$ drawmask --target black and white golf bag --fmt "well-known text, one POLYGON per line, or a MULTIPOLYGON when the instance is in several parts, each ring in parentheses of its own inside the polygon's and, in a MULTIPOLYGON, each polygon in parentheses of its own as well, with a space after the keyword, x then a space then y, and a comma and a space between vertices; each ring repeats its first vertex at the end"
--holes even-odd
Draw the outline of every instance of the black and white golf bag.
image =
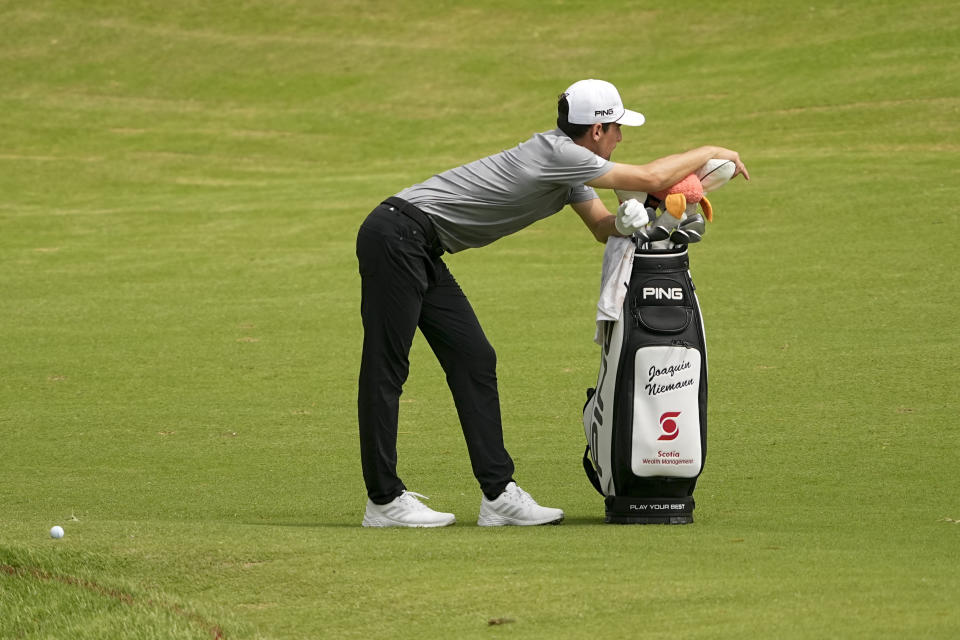
POLYGON ((585 471, 596 489, 605 497, 607 523, 684 524, 693 522, 693 491, 704 464, 707 439, 707 365, 705 337, 700 310, 689 271, 687 245, 681 245, 671 251, 635 251, 632 272, 619 320, 601 323, 602 351, 597 387, 589 390, 582 420, 588 444, 583 461, 585 471))

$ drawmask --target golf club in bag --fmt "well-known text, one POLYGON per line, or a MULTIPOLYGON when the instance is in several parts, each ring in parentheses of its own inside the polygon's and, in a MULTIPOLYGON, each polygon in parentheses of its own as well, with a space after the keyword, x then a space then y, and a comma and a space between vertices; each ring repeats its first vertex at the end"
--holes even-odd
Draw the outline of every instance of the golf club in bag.
POLYGON ((680 244, 670 249, 650 250, 635 237, 638 246, 634 255, 631 273, 619 320, 602 323, 599 336, 602 344, 600 369, 596 388, 588 390, 582 419, 588 444, 582 461, 588 478, 605 500, 606 522, 630 524, 685 524, 693 522, 694 489, 705 460, 707 439, 707 365, 705 337, 699 305, 689 271, 687 244, 680 244))

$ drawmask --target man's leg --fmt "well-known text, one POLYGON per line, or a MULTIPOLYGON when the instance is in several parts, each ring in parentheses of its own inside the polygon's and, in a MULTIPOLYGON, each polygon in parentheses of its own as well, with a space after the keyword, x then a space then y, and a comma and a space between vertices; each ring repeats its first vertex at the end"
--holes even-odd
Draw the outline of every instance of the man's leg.
POLYGON ((433 262, 437 280, 426 292, 422 301, 419 326, 442 366, 456 406, 468 449, 474 474, 479 482, 484 493, 490 499, 496 498, 512 480, 514 464, 504 446, 496 372, 496 354, 488 341, 470 304, 452 275, 441 260, 433 262))
POLYGON ((367 219, 358 233, 357 253, 362 281, 361 313, 364 332, 358 394, 358 415, 363 474, 369 498, 376 504, 387 504, 403 493, 405 486, 396 474, 399 399, 409 371, 409 353, 421 310, 421 300, 430 280, 432 266, 421 235, 414 234, 415 224, 398 213, 379 207, 367 219))

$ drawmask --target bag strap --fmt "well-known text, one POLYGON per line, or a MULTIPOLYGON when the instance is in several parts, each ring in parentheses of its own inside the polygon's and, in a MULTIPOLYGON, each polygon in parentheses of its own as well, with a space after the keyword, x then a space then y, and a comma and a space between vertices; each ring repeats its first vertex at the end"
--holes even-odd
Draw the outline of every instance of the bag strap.
POLYGON ((594 467, 589 455, 590 450, 589 445, 587 445, 583 457, 583 466, 588 479, 601 496, 605 496, 600 483, 598 475, 594 467))

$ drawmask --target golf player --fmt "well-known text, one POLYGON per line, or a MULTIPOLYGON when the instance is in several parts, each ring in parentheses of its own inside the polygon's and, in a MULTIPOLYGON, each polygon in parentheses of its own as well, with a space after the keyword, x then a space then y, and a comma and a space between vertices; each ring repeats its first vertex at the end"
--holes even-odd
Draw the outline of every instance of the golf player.
POLYGON ((442 259, 442 255, 482 247, 570 206, 601 244, 611 236, 630 236, 648 222, 643 203, 629 199, 611 214, 593 188, 654 192, 669 188, 714 157, 734 161, 737 173, 750 178, 736 151, 708 145, 640 165, 613 163, 610 158, 621 138, 621 126, 642 126, 645 116, 625 108, 616 87, 606 81, 592 79, 575 82, 559 97, 557 129, 535 135, 518 146, 433 176, 386 199, 373 210, 359 228, 356 249, 362 283, 361 314, 364 333, 358 391, 358 412, 362 470, 368 496, 363 527, 439 527, 455 523, 455 515, 430 509, 397 476, 397 436, 399 399, 409 371, 408 355, 418 327, 441 364, 456 407, 474 473, 482 492, 478 523, 482 526, 559 524, 564 515, 561 509, 543 507, 515 483, 513 462, 504 445, 496 373, 496 355, 466 297, 442 259))

